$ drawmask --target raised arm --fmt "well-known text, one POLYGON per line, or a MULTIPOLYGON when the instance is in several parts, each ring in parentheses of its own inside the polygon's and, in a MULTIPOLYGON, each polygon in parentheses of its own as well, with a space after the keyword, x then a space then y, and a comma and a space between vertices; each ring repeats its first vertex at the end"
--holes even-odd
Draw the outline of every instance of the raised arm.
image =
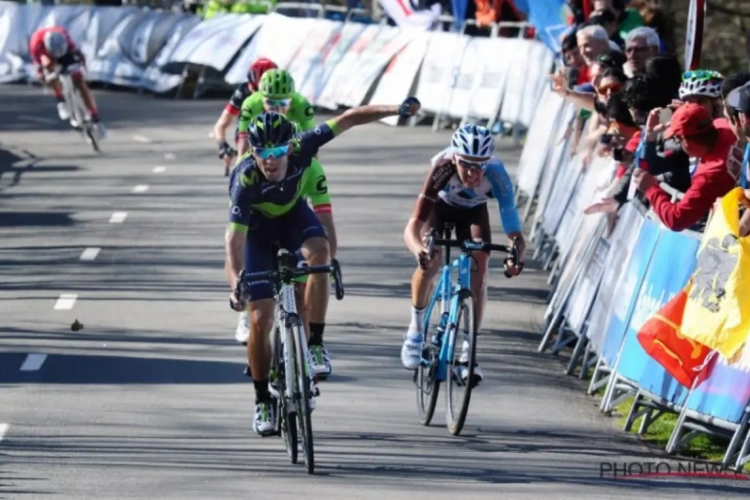
POLYGON ((335 123, 336 136, 353 127, 373 122, 390 116, 399 115, 403 117, 409 117, 415 115, 421 106, 419 100, 414 97, 409 97, 401 105, 366 105, 350 109, 328 121, 335 123))

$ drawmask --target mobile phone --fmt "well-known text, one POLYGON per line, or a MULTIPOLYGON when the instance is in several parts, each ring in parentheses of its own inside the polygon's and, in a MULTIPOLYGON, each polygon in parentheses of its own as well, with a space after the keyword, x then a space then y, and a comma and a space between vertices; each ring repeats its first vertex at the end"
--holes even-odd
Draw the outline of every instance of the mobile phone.
POLYGON ((622 162, 624 161, 624 157, 623 150, 619 148, 613 150, 613 159, 617 162, 622 162))
POLYGON ((662 124, 667 124, 671 121, 673 114, 673 110, 669 108, 665 108, 660 110, 659 115, 659 123, 662 124))
POLYGON ((606 145, 611 144, 614 136, 610 134, 605 133, 605 134, 600 135, 599 142, 606 145))

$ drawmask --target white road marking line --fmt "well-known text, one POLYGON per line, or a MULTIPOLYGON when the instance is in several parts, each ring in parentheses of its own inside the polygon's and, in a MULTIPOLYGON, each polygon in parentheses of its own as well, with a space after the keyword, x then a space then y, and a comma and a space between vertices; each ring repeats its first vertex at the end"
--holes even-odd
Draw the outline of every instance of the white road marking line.
POLYGON ((166 168, 165 166, 155 166, 153 170, 154 173, 161 173, 165 172, 166 168))
POLYGON ((176 158, 174 154, 172 153, 165 153, 164 156, 165 160, 173 160, 176 158))
POLYGON ((132 192, 133 193, 144 193, 148 191, 149 187, 148 185, 137 185, 133 187, 132 192))
POLYGON ((60 120, 50 119, 52 118, 39 117, 31 115, 18 115, 17 118, 22 121, 26 121, 30 122, 46 124, 55 124, 60 120))
POLYGON ((151 143, 152 141, 148 138, 144 136, 140 135, 133 135, 132 138, 133 141, 141 143, 151 143))
POLYGON ((10 427, 10 424, 6 423, 0 423, 0 441, 1 443, 7 432, 10 427))
POLYGON ((85 261, 91 261, 95 260, 99 253, 102 248, 94 247, 85 248, 80 257, 80 260, 85 261))
POLYGON ((77 299, 77 294, 61 294, 57 300, 54 307, 55 310, 72 310, 77 299))
POLYGON ((47 354, 28 354, 25 360, 21 366, 19 371, 37 371, 40 369, 47 357, 47 354))
POLYGON ((114 212, 109 220, 109 223, 120 223, 124 222, 127 217, 128 213, 126 212, 114 212))

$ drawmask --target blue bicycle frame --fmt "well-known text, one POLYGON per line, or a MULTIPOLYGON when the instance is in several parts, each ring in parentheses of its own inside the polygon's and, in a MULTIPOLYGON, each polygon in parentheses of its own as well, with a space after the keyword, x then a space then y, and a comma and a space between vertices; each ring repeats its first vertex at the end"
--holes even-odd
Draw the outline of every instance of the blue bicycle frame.
MULTIPOLYGON (((447 263, 443 266, 439 282, 426 310, 423 328, 425 341, 427 341, 427 335, 432 334, 432 343, 440 346, 437 368, 434 376, 437 381, 445 381, 447 377, 447 369, 454 357, 454 341, 456 336, 448 335, 448 342, 444 342, 446 333, 450 333, 452 329, 456 329, 460 326, 457 324, 462 290, 470 290, 471 280, 471 258, 469 250, 482 250, 482 243, 466 242, 465 247, 467 251, 461 251, 458 258, 451 263, 447 263), (441 303, 441 315, 437 332, 428 332, 430 318, 438 298, 441 303), (457 271, 458 277, 456 284, 452 284, 451 278, 453 271, 457 271), (450 303, 450 308, 446 311, 446 304, 450 303)), ((427 360, 422 359, 422 365, 426 367, 430 364, 427 360)), ((445 260, 449 260, 447 254, 445 260)))

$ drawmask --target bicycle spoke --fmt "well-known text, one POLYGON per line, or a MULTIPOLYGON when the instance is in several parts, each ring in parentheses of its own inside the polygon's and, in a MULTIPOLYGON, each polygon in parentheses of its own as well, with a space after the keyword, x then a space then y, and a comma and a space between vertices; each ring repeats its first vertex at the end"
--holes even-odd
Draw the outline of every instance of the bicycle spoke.
POLYGON ((468 411, 474 380, 474 374, 476 362, 476 342, 475 307, 471 292, 467 290, 462 290, 459 305, 459 311, 456 326, 451 333, 454 338, 454 350, 449 367, 448 377, 449 381, 448 392, 446 400, 446 415, 447 425, 452 435, 459 435, 464 425, 468 411), (464 340, 468 343, 467 349, 463 349, 464 340), (461 359, 463 350, 466 354, 465 359, 461 359))

